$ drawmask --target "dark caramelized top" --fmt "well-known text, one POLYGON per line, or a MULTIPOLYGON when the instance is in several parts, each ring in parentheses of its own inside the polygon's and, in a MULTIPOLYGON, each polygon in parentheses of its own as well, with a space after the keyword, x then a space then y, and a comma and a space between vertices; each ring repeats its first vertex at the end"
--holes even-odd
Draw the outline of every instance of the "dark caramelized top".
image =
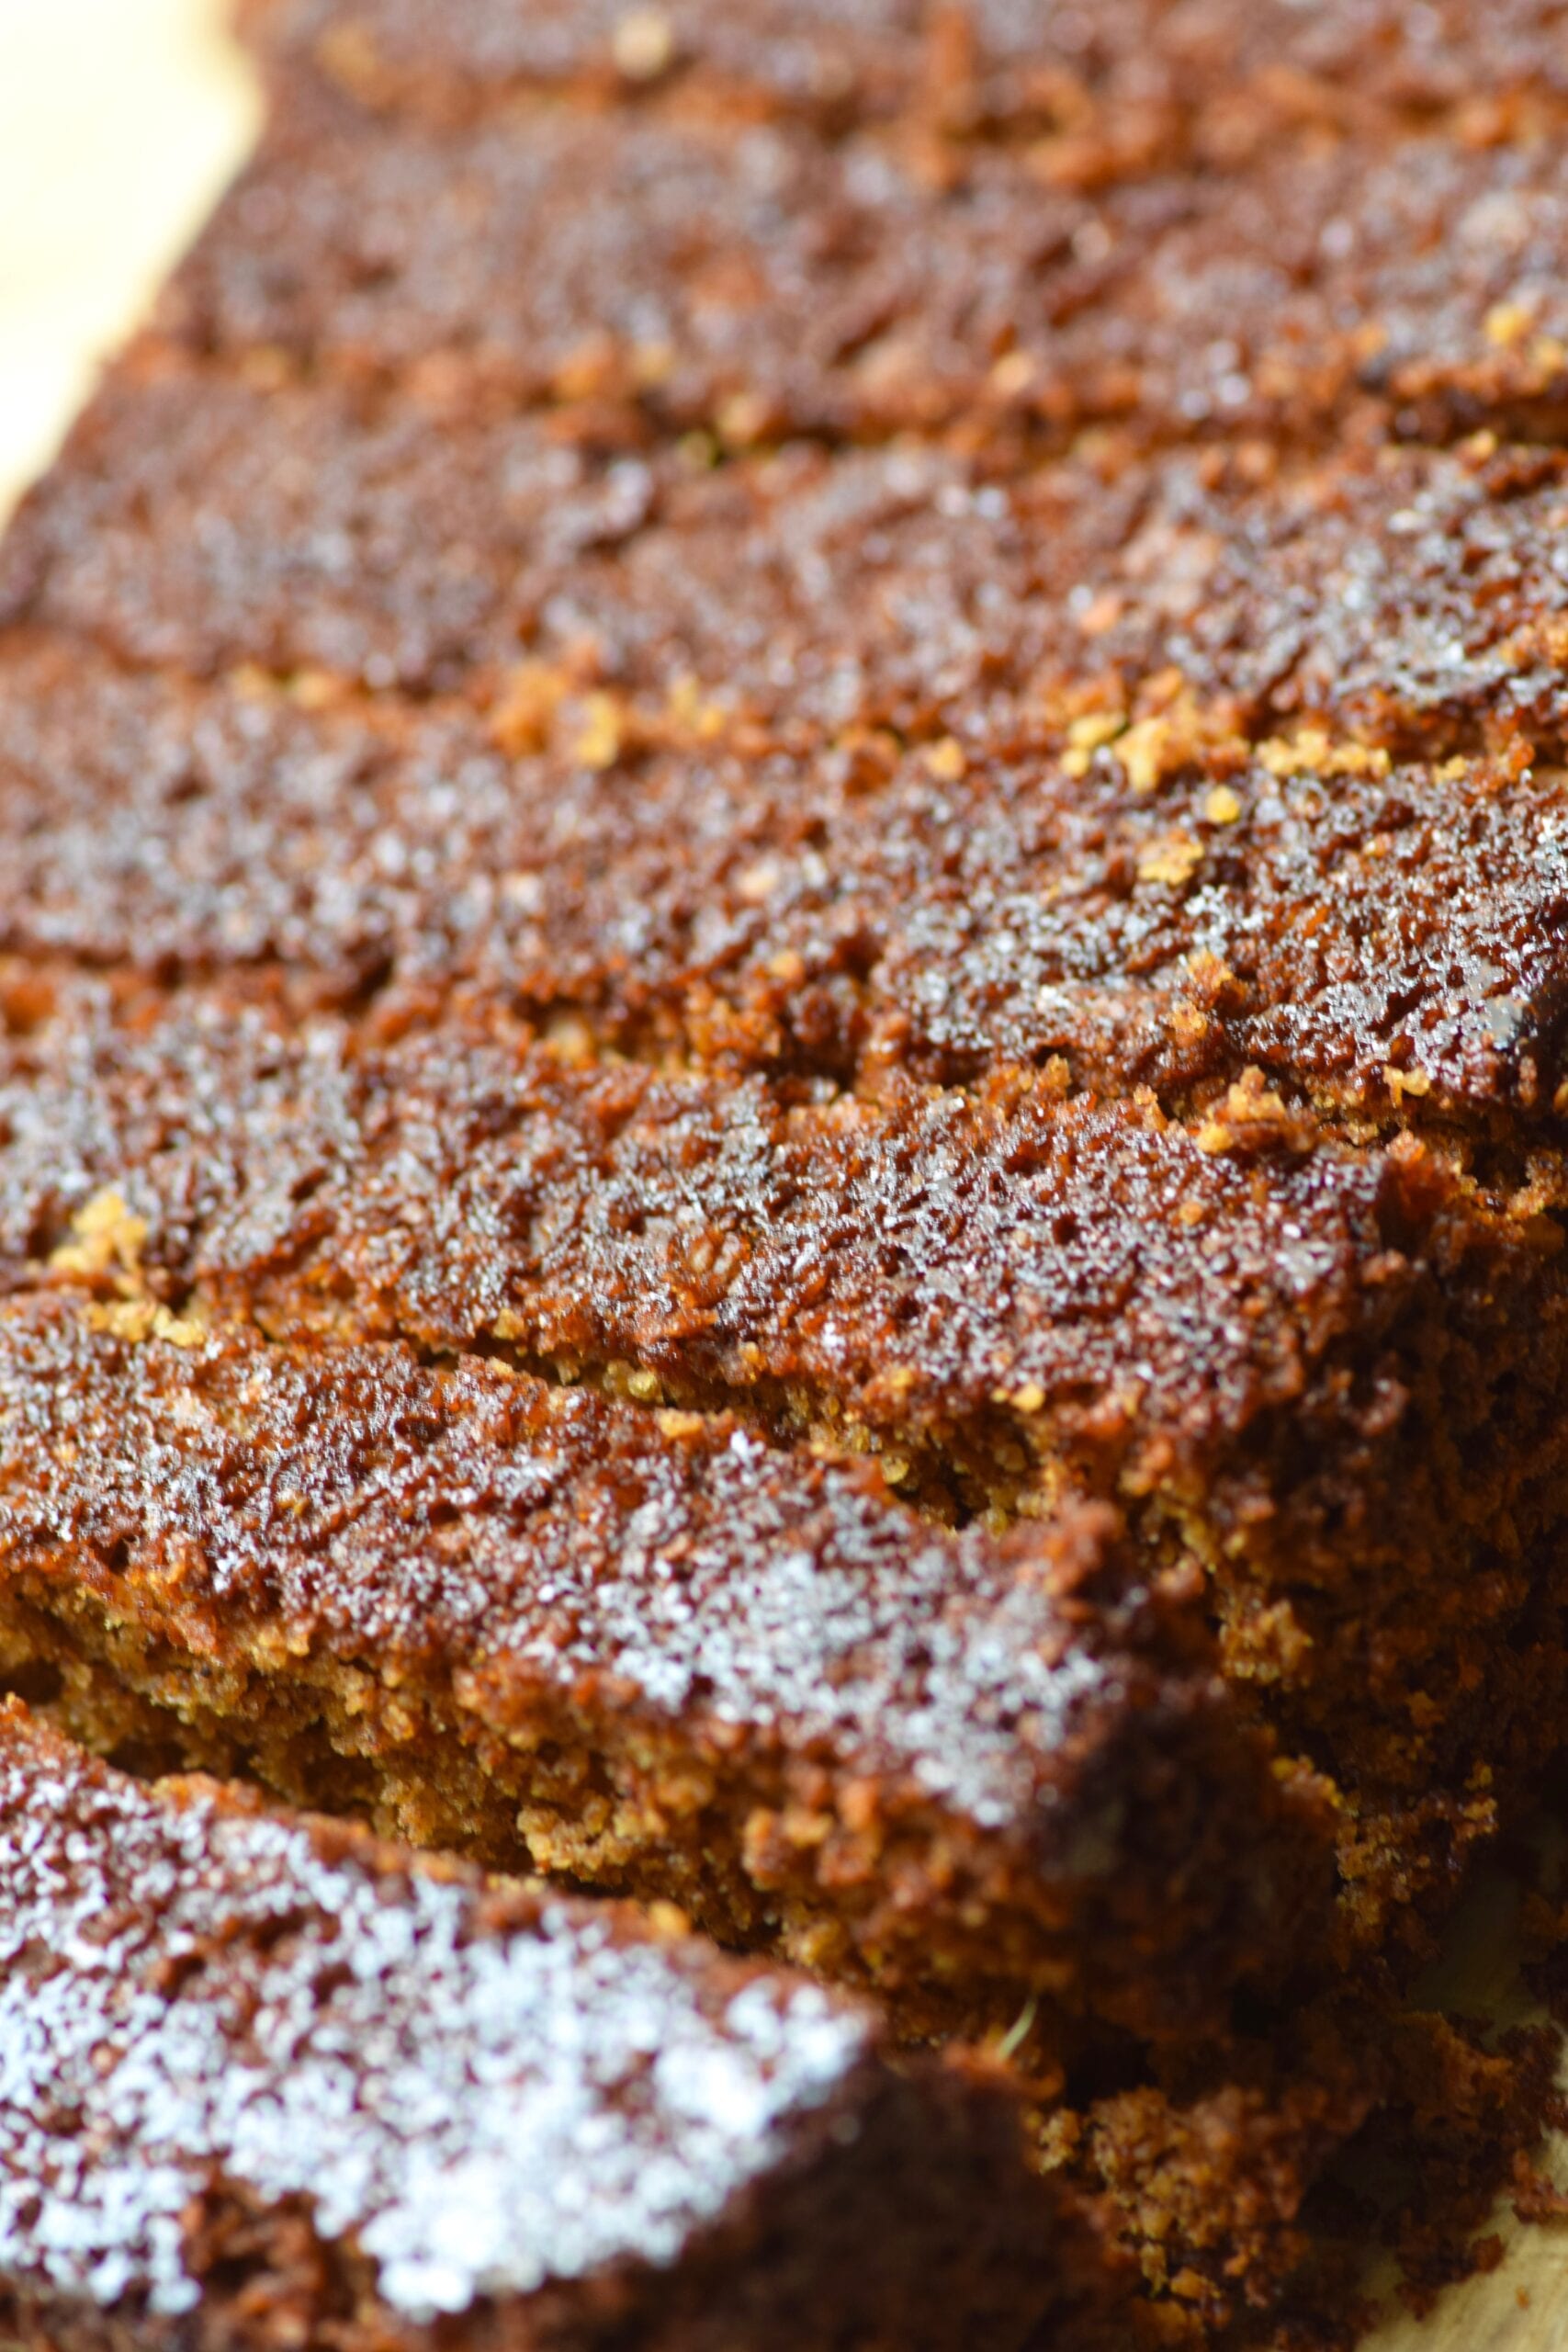
POLYGON ((980 757, 1030 734, 1095 749, 1118 718, 1142 725, 1133 774, 1156 778, 1222 749, 1325 730, 1338 774, 1359 749, 1443 762, 1510 739, 1559 745, 1568 597, 1554 552, 1568 502, 1562 453, 1475 438, 1454 451, 1393 446, 1290 459, 1268 450, 1053 462, 998 481, 955 453, 900 447, 834 458, 799 447, 709 470, 685 451, 573 444, 559 422, 515 415, 452 434, 439 406, 366 413, 341 385, 287 385, 272 391, 186 368, 114 382, 76 429, 70 466, 34 493, 0 554, 0 611, 94 638, 119 659, 208 673, 229 668, 308 673, 318 697, 334 684, 467 692, 494 708, 504 740, 524 746, 558 728, 604 767, 674 730, 708 743, 747 720, 795 746, 845 741, 874 780, 879 750, 866 730, 967 741, 980 757))
POLYGON ((0 593, 22 612, 32 599, 139 662, 203 672, 226 666, 337 673, 378 689, 427 690, 459 678, 478 661, 517 657, 513 584, 521 571, 625 537, 649 513, 652 487, 645 466, 595 464, 525 417, 450 444, 427 412, 368 417, 347 392, 333 388, 260 394, 248 386, 180 374, 112 384, 77 429, 75 462, 0 553, 0 593))
POLYGON ((1472 135, 1418 107, 1397 124, 1270 63, 1262 103, 1243 98, 1199 170, 1178 115, 1024 142, 942 138, 907 125, 827 143, 795 125, 662 104, 615 117, 546 103, 460 127, 288 110, 163 304, 162 330, 197 352, 454 395, 564 400, 574 429, 700 427, 726 453, 801 431, 839 435, 941 429, 992 458, 1110 424, 1133 441, 1355 438, 1374 426, 1447 439, 1480 424, 1534 432, 1561 421, 1568 377, 1559 271, 1565 185, 1558 128, 1566 100, 1540 85, 1519 104, 1477 88, 1472 135))
POLYGON ((1144 153, 1158 129, 1194 136, 1221 153, 1263 128, 1297 123, 1304 110, 1328 125, 1464 103, 1481 88, 1517 96, 1561 86, 1560 10, 1554 0, 1511 0, 1479 16, 1461 0, 1418 7, 1404 0, 1357 0, 1327 9, 1302 9, 1287 0, 1101 0, 1101 5, 1043 7, 1035 0, 762 0, 740 12, 717 0, 664 0, 656 9, 630 8, 625 0, 544 0, 522 13, 500 0, 452 9, 434 0, 358 0, 350 16, 335 0, 246 0, 243 23, 277 58, 314 68, 372 108, 409 103, 454 111, 524 85, 568 84, 626 98, 671 83, 747 111, 773 107, 832 123, 908 108, 955 132, 1009 130, 1080 139, 1113 157, 1135 128, 1144 153))
POLYGON ((1455 757, 1517 733, 1556 749, 1562 739, 1561 654, 1566 589, 1556 550, 1568 506, 1568 476, 1558 450, 1500 447, 1483 435, 1456 452, 1388 447, 1289 467, 1262 461, 1258 482, 1223 464, 1178 457, 1122 484, 1146 493, 1114 554, 1099 549, 1071 610, 1078 639, 1058 673, 1066 684, 1098 661, 1134 695, 1155 677, 1204 712, 1217 705, 1255 734, 1310 727, 1392 750, 1455 757))
POLYGON ((1063 1064, 1068 1082, 1114 1096, 1150 1084, 1168 1103, 1205 1107, 1254 1064, 1313 1101, 1388 1125, 1448 1119, 1490 1126, 1512 1112, 1544 1128, 1562 1079, 1565 805, 1560 770, 1511 754, 1404 762, 1304 721, 1255 748, 1222 729, 1198 742, 1185 718, 1091 724, 1092 752, 1024 719, 1006 750, 944 734, 923 745, 759 749, 668 706, 602 763, 592 691, 553 706, 544 748, 508 748, 506 723, 453 707, 309 709, 263 680, 206 688, 142 677, 62 642, 12 649, 0 665, 0 814, 14 849, 0 883, 0 950, 170 981, 227 977, 303 1007, 364 1001, 383 1031, 462 998, 626 1051, 766 1070, 795 1082, 874 1083, 898 1068, 939 1083, 969 1083, 1002 1063, 1063 1064))
POLYGON ((118 1243, 102 1239, 106 1193, 134 1214, 134 1279, 179 1310, 191 1284, 285 1332, 400 1333, 445 1350, 497 1338, 528 1356, 576 1365, 637 1364, 655 1402, 747 1397, 779 1425, 879 1431, 889 1453, 947 1455, 987 1494, 1058 1449, 1093 1476, 1197 1492, 1217 1478, 1246 1521, 1275 1429, 1297 1478, 1337 1478, 1337 1449, 1374 1430, 1393 1476, 1411 1373, 1441 1317, 1462 1316, 1477 1343, 1501 1344, 1549 1269, 1558 1235, 1531 1195, 1491 1207, 1421 1143, 1347 1153, 1258 1081, 1240 1081, 1190 1126, 1167 1123, 1152 1103, 1101 1104, 1013 1080, 979 1092, 784 1105, 763 1083, 661 1079, 638 1067, 570 1069, 553 1056, 442 1032, 369 1052, 324 1023, 292 1046, 262 1019, 207 1011, 133 1036, 84 1029, 18 1045, 0 1187, 12 1279, 122 1271, 118 1243))

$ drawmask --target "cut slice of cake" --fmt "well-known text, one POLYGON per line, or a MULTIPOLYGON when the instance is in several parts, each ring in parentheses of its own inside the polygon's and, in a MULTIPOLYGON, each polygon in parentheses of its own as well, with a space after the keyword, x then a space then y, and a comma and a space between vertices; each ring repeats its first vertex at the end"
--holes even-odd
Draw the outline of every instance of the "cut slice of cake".
POLYGON ((875 1467, 773 1451, 732 1418, 621 1407, 475 1360, 426 1368, 403 1347, 289 1349, 75 1298, 20 1302, 0 1318, 0 1411, 12 1439, 0 1476, 0 1647, 13 1674, 51 1669, 60 1713, 101 1747, 138 1747, 258 1771, 290 1795, 370 1812, 424 1843, 674 1899, 730 1944, 782 1948, 829 1975, 879 1987, 908 2030, 1010 2029, 1042 2074, 1110 2026, 1153 2037, 1224 2032, 1237 1986, 1273 1984, 1325 1930, 1331 1823, 1310 1780, 1289 1783, 1269 1743, 1247 1726, 1175 1603, 1160 1608, 1096 1505, 1006 1538, 928 1525, 897 1505, 875 1467))
MULTIPOLYGON (((1458 436, 1479 427, 1560 442, 1568 391, 1568 309, 1556 280, 1568 194, 1557 135, 1565 108, 1558 29, 1540 23, 1515 47, 1469 34, 1464 96, 1390 98, 1372 93, 1380 69, 1398 79, 1391 27, 1342 9, 1210 11, 1208 59, 1173 60, 1169 27, 1200 13, 1149 8, 1141 43, 1127 52, 1104 42, 1104 9, 1073 20, 1122 91, 1072 91, 1075 62, 1060 59, 1054 131, 942 124, 942 103, 964 107, 962 62, 926 54, 947 81, 925 107, 820 133, 796 119, 701 96, 694 74, 582 105, 522 87, 458 115, 420 103, 475 22, 466 8, 430 32, 425 75, 386 112, 350 101, 340 78, 294 74, 260 153, 164 300, 161 333, 268 381, 298 370, 468 401, 565 402, 583 425, 699 432, 715 458, 798 433, 862 440, 896 432, 942 433, 998 469, 1088 434, 1134 447, 1199 441, 1219 451, 1458 436), (1354 101, 1300 66, 1323 22, 1360 46, 1354 101), (1258 17, 1276 18, 1276 52, 1257 44, 1258 17), (1160 96, 1163 70, 1189 93, 1160 96)), ((1050 17, 1031 26, 1042 89, 1052 83, 1050 17)), ((375 27, 352 17, 338 31, 374 46, 375 27)))
POLYGON ((1347 1795, 1343 1859, 1363 1931, 1376 1938, 1449 1889, 1456 1861, 1494 1824, 1495 1801, 1551 1739, 1563 1651, 1561 1589, 1549 1566, 1563 1517, 1562 1252, 1549 1198, 1483 1191, 1442 1148, 1410 1134, 1352 1148, 1255 1080, 1184 1124, 1147 1098, 1114 1106, 1020 1071, 967 1092, 890 1084, 882 1098, 784 1099, 765 1082, 589 1064, 457 1022, 378 1046, 323 1019, 291 1035, 265 1013, 193 992, 172 1012, 150 1006, 130 1022, 66 1015, 14 1042, 0 1161, 0 1229, 11 1287, 81 1286, 128 1335, 235 1319, 310 1348, 394 1338, 440 1357, 500 1349, 520 1368, 651 1408, 736 1412, 781 1447, 874 1450, 901 1492, 928 1513, 1028 1519, 1094 1495, 1127 1513, 1136 1557, 1212 1611, 1237 1690, 1347 1795))
POLYGON ((536 89, 595 102, 645 98, 665 87, 741 122, 771 114, 801 117, 830 133, 854 122, 905 116, 957 138, 1010 138, 1043 144, 1045 166, 1134 174, 1165 160, 1222 161, 1265 140, 1377 127, 1391 136, 1451 114, 1455 133, 1479 141, 1495 121, 1477 92, 1508 103, 1501 125, 1528 127, 1567 82, 1551 0, 1506 0, 1479 17, 1465 0, 1445 0, 1416 14, 1399 0, 1303 10, 1290 0, 1214 0, 1174 9, 1164 0, 1102 0, 1091 10, 1043 10, 1003 0, 763 0, 739 12, 720 0, 541 0, 523 12, 502 0, 241 0, 240 25, 291 90, 302 76, 317 77, 374 111, 409 106, 459 119, 536 89))
POLYGON ((886 2349, 1020 2342, 1037 2323, 1089 2341, 1089 2301, 1106 2293, 1088 2231, 1023 2168, 1017 2108, 998 2078, 964 2063, 888 2066, 874 2017, 805 1981, 724 1957, 667 1917, 571 1900, 423 1861, 340 1825, 262 1812, 251 1796, 209 1783, 140 1786, 40 1728, 12 1701, 0 1713, 0 2292, 8 2341, 29 2348, 298 2344, 379 2352, 454 2344, 557 2352, 624 2345, 753 2352, 809 2340, 886 2349))
MULTIPOLYGON (((1092 755, 1020 723, 1006 747, 948 735, 903 750, 888 733, 791 748, 734 713, 605 696, 536 673, 486 713, 454 696, 433 707, 342 694, 328 707, 254 674, 210 682, 133 672, 71 638, 50 634, 0 648, 0 815, 15 845, 0 881, 0 950, 78 995, 85 973, 113 974, 121 996, 211 981, 292 1012, 355 1008, 361 1035, 383 1039, 458 1006, 577 1053, 769 1076, 799 1094, 829 1085, 873 1095, 899 1077, 962 1088, 1011 1065, 1114 1100, 1141 1086, 1195 1125, 1254 1067, 1326 1136, 1419 1134, 1492 1190, 1551 1176, 1556 1094, 1568 1074, 1568 797, 1560 771, 1522 752, 1405 760, 1306 726, 1255 748, 1235 736, 1184 756, 1169 721, 1170 773, 1151 780, 1153 724, 1106 717, 1092 755), (513 735, 532 692, 545 744, 513 735)), ((997 699, 976 720, 1002 731, 997 699)))

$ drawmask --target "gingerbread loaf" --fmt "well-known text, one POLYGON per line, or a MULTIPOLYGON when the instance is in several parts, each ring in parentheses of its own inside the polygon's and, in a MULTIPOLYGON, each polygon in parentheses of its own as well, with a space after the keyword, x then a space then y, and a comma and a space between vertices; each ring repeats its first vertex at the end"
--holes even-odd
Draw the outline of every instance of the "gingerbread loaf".
POLYGON ((1154 2287, 1218 2326, 1296 2263, 1307 2183, 1377 2098, 1328 2034, 1302 2066, 1260 2052, 1357 1983, 1394 1989, 1449 1909, 1468 1860, 1529 1792, 1564 1702, 1562 645, 1560 50, 1551 9, 1116 7, 559 7, 272 0, 245 9, 275 99, 263 146, 0 549, 0 1642, 17 1685, 122 1761, 214 1765, 426 1843, 683 1904, 722 1936, 879 1990, 904 2035, 987 2034, 1083 2129, 1154 2287), (1190 2161, 1212 2118, 1240 2115, 1235 2211, 1257 2193, 1256 2257, 1190 2161))

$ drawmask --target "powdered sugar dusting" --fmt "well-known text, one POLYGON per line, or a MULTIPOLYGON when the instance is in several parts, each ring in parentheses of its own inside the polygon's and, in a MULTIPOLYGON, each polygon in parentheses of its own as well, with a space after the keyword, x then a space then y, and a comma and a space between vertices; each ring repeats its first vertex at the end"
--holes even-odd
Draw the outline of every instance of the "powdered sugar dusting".
POLYGON ((298 1825, 227 1811, 207 1797, 174 1805, 9 1725, 0 1736, 0 1860, 8 1896, 0 1923, 0 2268, 69 2298, 109 2306, 135 2294, 165 2317, 192 2309, 201 2291, 190 2263, 190 2210, 219 2173, 261 2207, 298 2200, 327 2240, 352 2239, 375 2263, 383 2301, 416 2323, 630 2259, 668 2266, 742 2187, 774 2167, 804 2116, 853 2092, 868 2053, 864 2017, 811 1986, 722 1962, 705 1947, 634 1938, 621 1914, 551 1900, 487 1927, 475 1884, 378 1870, 298 1825))

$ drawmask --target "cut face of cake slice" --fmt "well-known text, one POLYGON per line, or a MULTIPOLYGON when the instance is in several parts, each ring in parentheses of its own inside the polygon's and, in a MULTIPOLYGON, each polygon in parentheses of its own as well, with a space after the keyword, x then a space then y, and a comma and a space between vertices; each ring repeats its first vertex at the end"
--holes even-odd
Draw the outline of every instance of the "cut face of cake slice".
POLYGON ((9 2341, 29 2347, 321 2345, 353 2352, 465 2344, 567 2352, 626 2343, 760 2352, 809 2339, 863 2347, 958 2347, 981 2318, 990 2339, 1011 2346, 1042 2322, 1086 2343, 1096 2281, 1087 2233, 1023 2166, 1017 2109, 996 2078, 961 2062, 888 2068, 874 2017, 805 1980, 727 1958, 664 1917, 547 1894, 413 1858, 337 1824, 263 1813, 251 1797, 205 1782, 144 1787, 89 1759, 9 1702, 0 1715, 0 2295, 9 2341))

